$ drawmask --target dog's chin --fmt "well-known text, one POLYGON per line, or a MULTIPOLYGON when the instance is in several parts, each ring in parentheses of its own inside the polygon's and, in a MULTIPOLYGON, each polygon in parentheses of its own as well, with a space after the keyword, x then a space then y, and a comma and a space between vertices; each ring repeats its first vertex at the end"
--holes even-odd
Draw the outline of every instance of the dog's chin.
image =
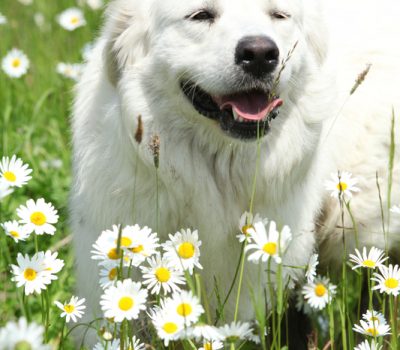
POLYGON ((220 96, 211 95, 194 83, 190 81, 181 81, 181 90, 196 111, 202 116, 217 121, 221 130, 225 132, 230 137, 249 141, 258 139, 268 134, 272 120, 278 116, 280 107, 282 103, 278 96, 273 96, 269 90, 254 89, 238 91, 232 94, 220 96), (251 112, 246 112, 247 108, 251 112), (245 107, 241 109, 237 107, 245 107))

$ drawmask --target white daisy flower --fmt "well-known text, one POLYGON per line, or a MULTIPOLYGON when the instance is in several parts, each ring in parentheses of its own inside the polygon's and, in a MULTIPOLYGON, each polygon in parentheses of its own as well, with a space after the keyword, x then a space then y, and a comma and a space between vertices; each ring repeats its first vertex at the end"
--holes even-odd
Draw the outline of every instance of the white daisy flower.
POLYGON ((197 324, 192 328, 190 333, 191 333, 194 338, 198 341, 203 340, 213 341, 222 340, 221 336, 217 327, 208 325, 207 324, 203 324, 199 323, 201 324, 197 324))
POLYGON ((164 341, 164 345, 167 347, 170 341, 174 341, 179 339, 184 329, 184 324, 182 318, 178 317, 175 313, 169 312, 159 309, 155 311, 153 310, 149 315, 155 328, 157 332, 158 337, 164 341))
POLYGON ((123 281, 117 281, 115 286, 110 286, 101 297, 100 304, 106 318, 114 318, 115 322, 121 322, 125 319, 130 320, 138 318, 140 311, 146 309, 145 302, 146 304, 148 293, 146 289, 142 289, 142 283, 134 282, 130 279, 126 279, 123 281))
POLYGON ((223 349, 223 343, 219 341, 204 341, 203 344, 203 346, 198 349, 200 350, 214 350, 223 349))
POLYGON ((390 334, 390 326, 386 324, 378 324, 378 322, 366 322, 362 320, 360 320, 360 325, 356 324, 354 325, 353 330, 356 332, 369 336, 377 337, 386 336, 384 335, 390 334))
POLYGON ((179 285, 185 285, 185 280, 182 272, 176 270, 169 260, 167 260, 159 255, 158 254, 155 258, 153 257, 146 260, 151 267, 147 267, 141 266, 140 268, 142 272, 143 276, 143 284, 147 287, 151 294, 159 295, 162 287, 163 293, 166 294, 172 292, 177 292, 181 289, 179 285))
POLYGON ((61 317, 66 317, 66 322, 68 323, 71 319, 74 323, 75 322, 84 315, 84 311, 83 311, 86 307, 86 306, 82 304, 85 302, 85 298, 80 299, 76 296, 72 296, 69 302, 65 302, 64 304, 58 301, 54 301, 55 305, 63 311, 60 316, 61 317))
POLYGON ((32 171, 27 164, 23 164, 22 160, 13 155, 11 159, 8 157, 3 157, 0 163, 0 181, 6 182, 11 187, 21 187, 27 183, 31 178, 29 175, 32 171))
POLYGON ((274 221, 270 221, 269 225, 268 234, 263 223, 258 221, 254 225, 255 230, 250 231, 251 237, 254 243, 249 244, 245 249, 245 253, 254 250, 248 257, 248 260, 257 264, 260 260, 266 263, 272 256, 277 264, 282 263, 282 257, 292 237, 292 236, 289 226, 284 226, 280 233, 276 228, 276 224, 274 221))
POLYGON ((173 313, 178 317, 182 318, 182 320, 186 326, 188 326, 198 321, 200 316, 205 312, 197 297, 193 295, 191 291, 182 291, 178 293, 175 293, 169 298, 165 300, 165 306, 162 308, 173 313))
POLYGON ((363 319, 367 322, 376 322, 379 324, 387 324, 386 320, 383 314, 373 310, 367 310, 365 314, 362 315, 363 319))
POLYGON ((7 23, 7 19, 1 12, 0 14, 0 25, 6 24, 7 23))
POLYGON ((111 286, 114 285, 117 280, 118 274, 117 264, 115 262, 109 261, 104 261, 99 264, 100 268, 100 278, 99 282, 101 287, 104 289, 106 289, 111 286))
POLYGON ((198 231, 196 230, 192 231, 189 229, 186 230, 182 229, 181 232, 177 232, 173 235, 169 235, 170 240, 166 242, 163 246, 165 253, 165 258, 171 261, 172 264, 180 271, 188 270, 190 274, 193 274, 193 270, 195 266, 200 269, 203 269, 199 261, 200 255, 200 250, 199 248, 202 244, 198 237, 198 231))
POLYGON ((43 344, 44 327, 35 323, 28 324, 25 318, 21 318, 16 322, 8 322, 5 327, 0 329, 0 349, 8 350, 17 349, 47 350, 50 350, 52 346, 43 344))
POLYGON ((152 233, 152 230, 146 226, 142 228, 141 229, 139 225, 127 226, 122 230, 122 237, 130 237, 131 241, 128 246, 128 241, 123 244, 121 243, 126 253, 126 256, 131 260, 131 264, 137 267, 142 263, 149 257, 153 255, 157 254, 157 249, 160 245, 158 244, 159 240, 156 233, 152 233))
POLYGON ((266 225, 267 225, 268 221, 268 219, 262 219, 260 215, 257 213, 253 218, 252 214, 248 212, 244 212, 240 218, 238 227, 240 231, 240 233, 236 236, 241 244, 242 242, 246 241, 250 243, 251 239, 250 231, 255 229, 254 228, 254 223, 261 221, 266 225))
POLYGON ((219 332, 224 342, 231 343, 235 343, 239 340, 246 340, 251 335, 253 331, 251 326, 250 323, 246 322, 240 323, 242 322, 232 322, 231 324, 227 324, 219 328, 219 332))
POLYGON ((331 191, 331 196, 337 198, 342 194, 343 194, 345 198, 352 198, 352 192, 357 192, 361 190, 355 186, 359 180, 352 178, 352 174, 348 172, 339 172, 337 173, 331 173, 331 180, 325 181, 325 186, 326 190, 331 191))
POLYGON ((44 14, 40 12, 36 12, 33 17, 35 23, 40 29, 44 29, 45 23, 45 18, 44 14))
POLYGON ((15 242, 24 241, 30 236, 30 232, 28 230, 25 225, 20 225, 17 221, 13 220, 15 221, 10 221, 0 224, 0 225, 4 230, 6 234, 7 235, 14 239, 15 242))
MULTIPOLYGON (((95 10, 97 10, 103 7, 104 5, 104 0, 86 0, 87 5, 92 9, 95 10)), ((134 349, 136 350, 136 348, 134 349)))
MULTIPOLYGON (((114 261, 117 265, 122 255, 122 250, 119 252, 117 252, 117 246, 120 227, 121 226, 113 225, 112 230, 106 230, 102 232, 96 241, 93 245, 94 250, 91 251, 93 260, 114 261)), ((130 237, 125 237, 121 236, 121 249, 124 244, 130 244, 132 240, 130 237)))
POLYGON ((372 341, 370 344, 366 339, 365 341, 361 343, 354 348, 354 350, 381 350, 382 348, 382 346, 381 346, 373 340, 372 341))
POLYGON ((71 79, 75 81, 79 80, 82 74, 83 70, 83 65, 81 64, 75 64, 61 62, 57 64, 56 68, 56 72, 65 77, 71 79))
MULTIPOLYGON (((115 339, 110 342, 105 342, 107 343, 103 344, 100 342, 99 342, 94 346, 93 350, 120 350, 120 341, 119 339, 115 339)), ((136 350, 136 348, 133 349, 136 350)))
POLYGON ((61 13, 57 18, 59 24, 65 29, 69 31, 72 31, 82 26, 86 25, 86 21, 84 17, 83 12, 78 8, 74 8, 74 7, 66 10, 61 13))
POLYGON ((302 310, 305 315, 310 315, 313 313, 313 309, 308 303, 303 294, 301 289, 296 291, 296 306, 295 304, 296 309, 300 312, 302 310))
POLYGON ((26 74, 29 68, 30 63, 28 57, 19 49, 14 48, 9 51, 2 61, 2 69, 9 77, 14 78, 18 78, 26 74))
POLYGON ((302 289, 303 294, 308 303, 312 308, 322 310, 327 304, 331 302, 332 299, 336 292, 336 287, 330 283, 329 279, 325 277, 317 276, 313 282, 305 284, 302 289))
POLYGON ((34 232, 38 235, 47 234, 54 235, 56 229, 53 224, 57 223, 59 217, 56 210, 51 203, 46 203, 44 199, 40 197, 36 202, 31 199, 27 201, 26 206, 21 205, 17 210, 17 215, 21 218, 20 223, 25 224, 27 228, 30 233, 34 232))
POLYGON ((49 249, 45 252, 38 252, 38 257, 43 260, 44 267, 47 272, 52 275, 56 274, 61 271, 61 270, 64 266, 64 261, 60 259, 57 259, 58 253, 56 252, 52 253, 49 249))
POLYGON ((377 267, 383 266, 383 262, 389 258, 384 256, 384 251, 374 247, 371 248, 368 254, 367 253, 366 247, 363 247, 363 251, 361 255, 358 249, 355 249, 356 255, 352 254, 349 255, 350 261, 356 264, 356 265, 352 267, 353 270, 357 268, 362 267, 373 269, 377 267))
POLYGON ((319 263, 318 258, 318 254, 314 254, 310 257, 306 270, 305 275, 307 279, 307 282, 310 283, 314 281, 316 274, 316 268, 319 263))
POLYGON ((16 282, 18 287, 24 286, 26 295, 32 294, 34 292, 40 294, 42 290, 46 289, 48 284, 50 284, 52 280, 57 279, 57 277, 52 275, 46 270, 43 257, 36 254, 31 258, 27 255, 24 256, 20 253, 18 253, 17 260, 18 265, 11 265, 13 275, 12 280, 16 282))
POLYGON ((379 290, 380 293, 384 293, 391 294, 395 296, 399 295, 400 291, 400 270, 399 265, 394 265, 390 264, 389 267, 383 266, 379 266, 380 273, 375 272, 371 280, 378 282, 378 284, 371 289, 373 290, 379 290))
POLYGON ((2 181, 0 181, 0 200, 1 200, 11 194, 14 190, 6 183, 2 181))
POLYGON ((390 210, 390 212, 397 214, 400 214, 400 206, 394 205, 390 210))

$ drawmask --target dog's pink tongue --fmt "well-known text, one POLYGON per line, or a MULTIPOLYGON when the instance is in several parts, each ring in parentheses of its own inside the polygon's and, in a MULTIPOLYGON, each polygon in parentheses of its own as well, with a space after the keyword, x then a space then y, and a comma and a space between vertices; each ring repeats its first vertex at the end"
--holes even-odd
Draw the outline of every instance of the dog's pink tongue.
POLYGON ((246 120, 257 121, 263 120, 272 110, 282 105, 283 101, 278 98, 273 100, 269 102, 266 94, 261 92, 253 92, 249 93, 245 93, 225 96, 216 98, 216 102, 218 103, 221 110, 229 106, 237 115, 246 120))

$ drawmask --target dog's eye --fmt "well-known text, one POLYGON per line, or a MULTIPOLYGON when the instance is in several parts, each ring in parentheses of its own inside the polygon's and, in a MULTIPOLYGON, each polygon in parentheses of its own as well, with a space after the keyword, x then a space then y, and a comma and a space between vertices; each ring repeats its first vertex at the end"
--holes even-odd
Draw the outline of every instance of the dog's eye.
POLYGON ((188 19, 196 21, 213 21, 215 18, 215 14, 212 12, 208 10, 199 10, 190 15, 187 16, 188 19))
POLYGON ((283 11, 280 11, 276 10, 271 12, 271 16, 275 19, 282 20, 289 19, 291 17, 290 14, 287 13, 283 11))

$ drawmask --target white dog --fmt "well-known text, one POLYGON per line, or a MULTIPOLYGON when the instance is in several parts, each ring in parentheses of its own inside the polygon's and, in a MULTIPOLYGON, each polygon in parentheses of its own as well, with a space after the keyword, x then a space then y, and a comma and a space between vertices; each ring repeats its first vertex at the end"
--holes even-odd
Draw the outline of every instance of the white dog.
MULTIPOLYGON (((383 207, 387 207, 386 190, 392 109, 399 105, 399 14, 398 1, 336 0, 323 12, 321 0, 185 0, 114 0, 109 6, 103 31, 77 90, 73 121, 74 177, 71 206, 80 291, 96 309, 99 291, 96 267, 90 258, 91 247, 101 231, 115 224, 137 224, 157 229, 155 169, 149 144, 152 137, 158 134, 160 142, 159 194, 159 234, 163 237, 182 228, 192 227, 199 230, 204 281, 208 282, 210 299, 215 275, 222 293, 226 293, 235 271, 241 247, 236 238, 238 221, 242 213, 248 209, 255 177, 254 212, 291 228, 293 239, 286 255, 288 265, 305 266, 315 247, 315 223, 319 219, 317 238, 323 242, 322 258, 328 260, 342 256, 341 234, 334 233, 341 217, 336 198, 331 200, 323 185, 331 172, 349 171, 358 178, 361 191, 350 201, 354 216, 359 224, 360 246, 374 244, 384 248, 378 192, 375 183, 376 171, 381 179, 383 207), (349 99, 349 91, 366 64, 373 64, 365 81, 349 99), (143 123, 142 143, 135 142, 139 114, 143 123)), ((254 317, 247 288, 244 289, 240 312, 242 319, 254 317)), ((247 264, 245 285, 264 287, 258 277, 258 269, 247 264)), ((400 169, 398 161, 395 165, 392 199, 400 201, 400 169)), ((399 246, 400 234, 390 236, 388 246, 399 246)), ((392 216, 392 229, 400 229, 400 216, 392 216)), ((349 229, 348 244, 354 246, 353 233, 349 229)))

